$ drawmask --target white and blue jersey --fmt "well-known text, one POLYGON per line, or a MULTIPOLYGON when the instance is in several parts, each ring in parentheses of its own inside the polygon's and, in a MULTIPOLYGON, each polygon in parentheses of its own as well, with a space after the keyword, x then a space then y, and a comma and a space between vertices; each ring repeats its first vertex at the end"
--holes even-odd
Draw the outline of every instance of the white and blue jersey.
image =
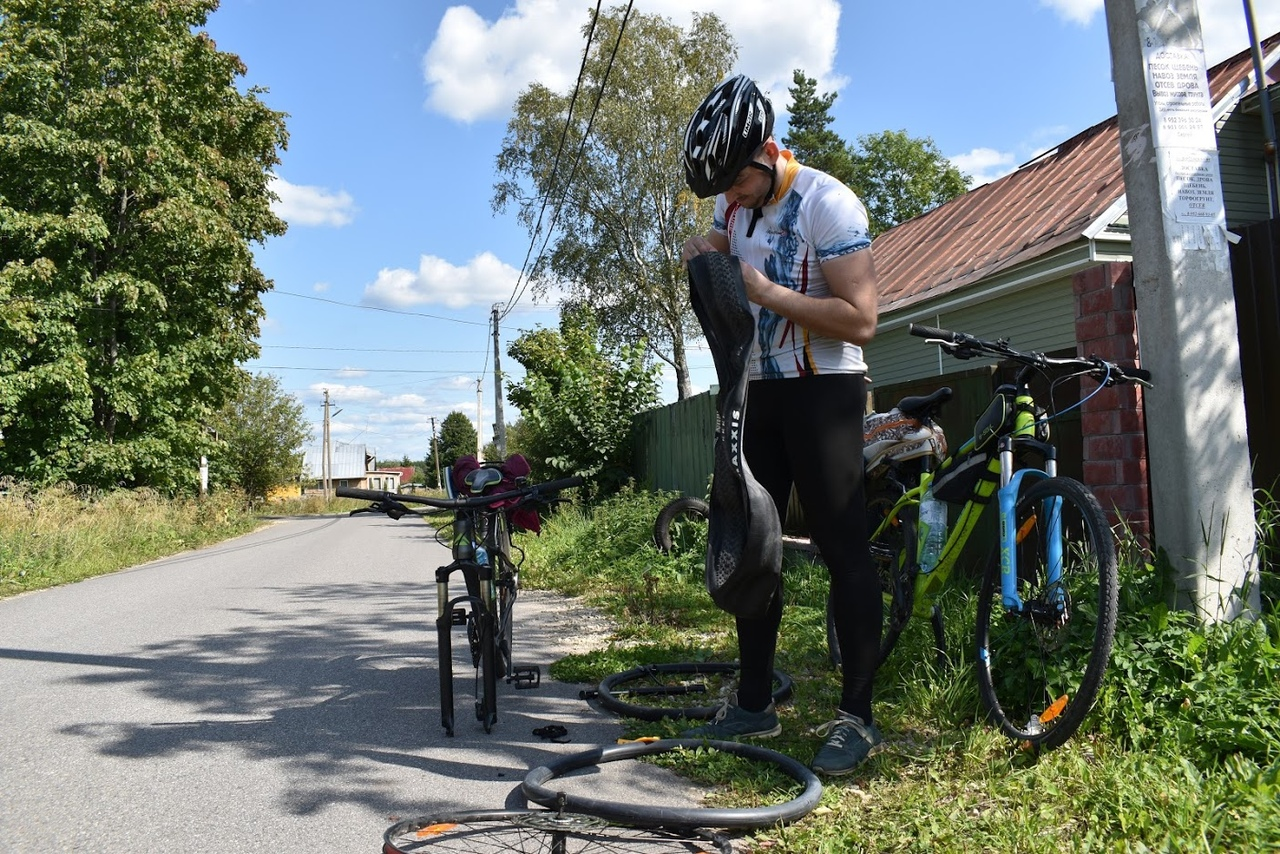
MULTIPOLYGON (((820 265, 830 259, 870 247, 869 221, 864 205, 845 184, 821 171, 800 165, 787 150, 782 152, 786 165, 780 169, 780 185, 773 203, 766 205, 749 238, 747 234, 754 211, 726 203, 724 195, 718 195, 712 228, 729 239, 730 253, 757 268, 773 282, 816 298, 832 295, 820 265)), ((751 303, 757 329, 750 368, 751 379, 775 378, 844 373, 865 373, 867 368, 860 346, 814 334, 774 312, 751 303)))

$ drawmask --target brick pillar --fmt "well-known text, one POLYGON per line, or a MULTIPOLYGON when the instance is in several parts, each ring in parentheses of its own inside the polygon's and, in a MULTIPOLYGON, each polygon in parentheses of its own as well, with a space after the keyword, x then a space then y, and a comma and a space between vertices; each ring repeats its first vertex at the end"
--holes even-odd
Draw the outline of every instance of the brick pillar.
MULTIPOLYGON (((1152 533, 1145 424, 1141 387, 1129 384, 1101 390, 1089 397, 1097 388, 1097 382, 1085 377, 1081 382, 1081 395, 1088 398, 1082 406, 1083 466, 1085 482, 1097 496, 1112 523, 1124 522, 1143 544, 1149 546, 1152 533)), ((1076 308, 1076 335, 1080 356, 1098 355, 1111 361, 1126 363, 1139 362, 1132 266, 1129 262, 1101 263, 1072 277, 1076 308)))

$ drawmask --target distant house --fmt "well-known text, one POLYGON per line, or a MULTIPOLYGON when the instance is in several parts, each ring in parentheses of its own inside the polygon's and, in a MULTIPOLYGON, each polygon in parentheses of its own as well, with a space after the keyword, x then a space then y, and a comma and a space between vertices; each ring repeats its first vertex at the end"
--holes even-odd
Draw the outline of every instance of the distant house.
MULTIPOLYGON (((363 444, 332 442, 330 456, 330 480, 334 487, 348 487, 392 491, 398 491, 403 477, 403 470, 398 468, 377 468, 375 457, 367 452, 367 446, 363 444)), ((323 488, 322 480, 324 470, 323 445, 304 449, 302 478, 304 490, 323 488)), ((411 477, 413 469, 408 469, 411 477)))
MULTIPOLYGON (((878 333, 866 349, 876 409, 886 409, 902 396, 950 384, 958 391, 947 433, 957 446, 989 397, 999 369, 992 360, 963 362, 939 354, 939 349, 905 333, 911 322, 967 332, 987 339, 1006 338, 1017 348, 1085 355, 1096 354, 1121 362, 1139 358, 1129 232, 1117 119, 1113 117, 1076 135, 999 180, 980 187, 878 236, 872 247, 882 288, 878 333)), ((1076 415, 1053 425, 1067 460, 1083 460, 1077 471, 1063 470, 1091 484, 1105 507, 1144 534, 1149 532, 1149 495, 1144 415, 1140 390, 1128 387, 1108 390, 1086 402, 1076 415)), ((1263 255, 1280 256, 1280 222, 1270 218, 1261 119, 1250 54, 1247 50, 1209 70, 1228 228, 1265 245, 1263 255)), ((1251 396, 1246 366, 1246 395, 1252 436, 1272 435, 1255 403, 1268 397, 1257 379, 1251 396)), ((1263 42, 1264 66, 1275 80, 1280 44, 1280 33, 1263 42)), ((1059 390, 1064 405, 1080 400, 1079 388, 1059 390)), ((1273 111, 1280 98, 1280 84, 1268 83, 1273 111)), ((1240 299, 1241 273, 1235 274, 1241 316, 1249 316, 1240 299)), ((1271 387, 1280 383, 1271 357, 1271 387)))

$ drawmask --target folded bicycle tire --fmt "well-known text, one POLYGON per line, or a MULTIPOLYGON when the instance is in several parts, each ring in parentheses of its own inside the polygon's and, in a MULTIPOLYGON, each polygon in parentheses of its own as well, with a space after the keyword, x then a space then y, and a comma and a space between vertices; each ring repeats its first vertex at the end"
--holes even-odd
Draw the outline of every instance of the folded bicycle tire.
POLYGON ((743 617, 760 617, 767 611, 779 587, 782 555, 781 523, 771 495, 753 478, 744 456, 742 427, 746 410, 750 359, 755 330, 738 259, 721 253, 703 253, 687 263, 692 305, 711 350, 719 384, 717 399, 713 478, 709 503, 708 542, 705 569, 706 584, 713 601, 724 611, 743 617))

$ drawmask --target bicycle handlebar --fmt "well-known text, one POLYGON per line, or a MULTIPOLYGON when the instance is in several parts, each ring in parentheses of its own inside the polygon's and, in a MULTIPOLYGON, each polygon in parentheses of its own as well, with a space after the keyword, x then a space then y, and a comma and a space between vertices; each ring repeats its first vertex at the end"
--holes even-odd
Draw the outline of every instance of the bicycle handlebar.
POLYGON ((909 334, 935 342, 955 358, 966 359, 982 353, 1006 357, 1030 366, 1040 368, 1078 368, 1108 385, 1132 382, 1145 387, 1152 387, 1150 371, 1132 365, 1113 362, 1094 356, 1086 358, 1080 357, 1061 358, 1048 356, 1041 352, 1017 350, 1011 347, 1006 339, 987 341, 965 333, 920 324, 910 323, 908 327, 909 334))
POLYGON ((365 500, 393 508, 398 505, 402 512, 414 512, 402 507, 404 503, 425 505, 442 510, 460 510, 488 506, 507 500, 555 492, 583 485, 586 480, 578 475, 527 486, 505 492, 445 499, 350 487, 337 487, 336 496, 365 500))

